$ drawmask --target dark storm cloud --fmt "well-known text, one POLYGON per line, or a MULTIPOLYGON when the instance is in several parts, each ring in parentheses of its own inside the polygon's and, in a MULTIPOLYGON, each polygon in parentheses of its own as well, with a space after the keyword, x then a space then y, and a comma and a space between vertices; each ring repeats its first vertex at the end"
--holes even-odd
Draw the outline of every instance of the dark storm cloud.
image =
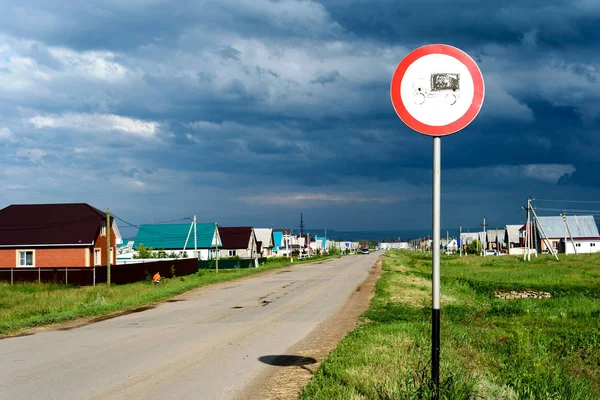
MULTIPOLYGON (((189 2, 150 1, 48 2, 25 0, 17 4, 6 2, 0 15, 0 78, 5 83, 0 92, 0 138, 7 141, 0 159, 4 180, 17 189, 19 180, 35 180, 54 169, 53 179, 42 182, 42 195, 58 199, 98 192, 94 179, 109 180, 116 191, 151 207, 170 204, 173 189, 190 192, 180 205, 186 210, 220 204, 224 215, 240 208, 236 190, 249 186, 248 195, 308 192, 307 197, 284 197, 285 207, 314 206, 319 215, 335 214, 341 200, 329 191, 339 191, 347 209, 361 210, 361 200, 374 197, 362 191, 378 191, 383 199, 420 198, 430 192, 431 140, 410 130, 397 118, 389 99, 389 82, 395 66, 407 52, 420 45, 438 41, 466 49, 480 65, 486 82, 486 98, 479 116, 467 129, 443 140, 442 155, 444 187, 448 204, 466 214, 465 195, 483 212, 487 192, 501 190, 492 208, 505 212, 533 190, 551 193, 568 185, 586 196, 598 196, 596 149, 600 143, 600 56, 595 49, 599 46, 600 7, 593 1, 484 2, 327 0, 321 3, 291 0, 246 2, 233 0, 189 2), (83 170, 89 178, 76 189, 68 184, 83 170)), ((9 194, 7 201, 23 199, 32 193, 23 187, 9 194)), ((267 212, 257 204, 244 204, 249 215, 263 215, 267 212)), ((394 208, 396 221, 409 221, 411 217, 394 208)))

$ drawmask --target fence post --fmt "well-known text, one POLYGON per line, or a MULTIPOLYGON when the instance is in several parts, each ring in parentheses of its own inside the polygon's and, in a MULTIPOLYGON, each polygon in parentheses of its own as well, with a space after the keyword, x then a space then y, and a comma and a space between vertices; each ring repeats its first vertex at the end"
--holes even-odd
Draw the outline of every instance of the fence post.
POLYGON ((13 268, 11 268, 11 285, 13 285, 13 268))
POLYGON ((65 285, 68 285, 68 269, 69 268, 65 267, 65 285))
POLYGON ((96 276, 95 265, 93 268, 93 286, 97 285, 96 284, 96 276))
POLYGON ((41 270, 38 266, 38 283, 41 283, 41 270))

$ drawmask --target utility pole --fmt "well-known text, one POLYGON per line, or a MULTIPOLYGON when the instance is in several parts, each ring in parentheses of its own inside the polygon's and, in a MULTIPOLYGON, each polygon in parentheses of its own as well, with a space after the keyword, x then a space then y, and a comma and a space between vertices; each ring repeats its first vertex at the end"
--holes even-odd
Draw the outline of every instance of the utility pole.
POLYGON ((284 231, 286 238, 285 237, 286 243, 286 253, 289 258, 290 256, 290 262, 293 262, 293 258, 291 256, 289 249, 289 242, 291 234, 291 230, 285 229, 284 231))
POLYGON ((218 225, 219 224, 215 223, 215 230, 216 234, 215 239, 215 251, 216 257, 215 255, 216 262, 215 267, 216 265, 216 272, 218 275, 218 270, 219 250, 219 240, 220 236, 218 232, 218 225))
POLYGON ((527 260, 529 253, 529 224, 530 210, 531 204, 530 206, 531 198, 528 198, 527 201, 526 215, 525 234, 525 243, 524 256, 523 261, 527 260))
POLYGON ((483 254, 484 258, 486 256, 487 242, 486 232, 486 228, 488 225, 486 222, 486 220, 484 216, 483 218, 483 222, 484 223, 480 224, 483 228, 483 234, 484 232, 483 239, 484 243, 485 241, 485 247, 483 242, 482 244, 481 242, 483 254))
POLYGON ((302 237, 304 234, 304 230, 305 226, 303 220, 303 215, 301 212, 301 219, 299 227, 300 227, 300 236, 302 237))
POLYGON ((197 231, 196 226, 197 222, 196 219, 196 215, 193 216, 194 234, 194 249, 197 260, 199 257, 197 247, 197 231))
POLYGON ((255 237, 253 228, 251 228, 251 255, 250 253, 251 259, 251 265, 254 264, 254 256, 253 251, 254 253, 254 247, 255 237))
MULTIPOLYGON (((563 216, 564 223, 569 234, 574 251, 575 255, 578 255, 575 243, 571 233, 566 214, 564 211, 563 216)), ((566 235, 565 238, 565 255, 566 253, 566 245, 567 241, 566 240, 566 235)))
POLYGON ((462 239, 462 225, 460 225, 459 232, 459 256, 462 257, 462 244, 463 246, 462 239))
POLYGON ((111 257, 110 253, 111 248, 110 225, 110 208, 107 208, 106 215, 106 228, 107 250, 107 257, 106 255, 107 263, 107 283, 109 287, 111 284, 111 257))
POLYGON ((559 259, 555 251, 548 238, 547 234, 546 234, 542 225, 539 220, 535 211, 533 207, 532 206, 531 210, 535 223, 539 226, 544 239, 550 251, 556 259, 558 261, 559 259))

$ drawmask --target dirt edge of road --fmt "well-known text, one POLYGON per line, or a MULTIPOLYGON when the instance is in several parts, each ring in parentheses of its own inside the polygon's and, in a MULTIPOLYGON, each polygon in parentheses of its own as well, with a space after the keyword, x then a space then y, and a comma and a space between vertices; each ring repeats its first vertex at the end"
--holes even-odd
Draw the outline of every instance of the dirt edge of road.
POLYGON ((339 256, 324 260, 320 260, 282 267, 226 281, 206 285, 191 289, 185 292, 163 300, 130 309, 123 310, 103 315, 91 317, 82 317, 62 322, 39 326, 8 334, 0 334, 0 340, 17 337, 28 336, 41 332, 52 331, 69 330, 82 327, 99 322, 151 309, 156 307, 161 304, 177 301, 182 301, 191 295, 196 295, 200 292, 208 290, 213 290, 255 277, 268 275, 277 273, 284 270, 306 265, 319 264, 334 260, 341 258, 339 256))
POLYGON ((348 333, 360 325, 359 316, 367 310, 374 295, 374 289, 382 271, 382 255, 370 269, 368 277, 360 284, 345 304, 341 306, 337 312, 321 323, 305 338, 288 349, 280 358, 280 362, 276 362, 277 366, 270 366, 250 383, 235 399, 258 400, 296 400, 302 389, 317 371, 321 363, 348 333))

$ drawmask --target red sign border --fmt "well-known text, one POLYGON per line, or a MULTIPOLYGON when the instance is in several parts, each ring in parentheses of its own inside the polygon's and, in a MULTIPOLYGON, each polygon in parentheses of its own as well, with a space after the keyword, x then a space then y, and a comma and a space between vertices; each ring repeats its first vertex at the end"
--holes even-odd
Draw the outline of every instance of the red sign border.
POLYGON ((411 128, 419 133, 429 136, 445 136, 453 134, 464 128, 472 122, 479 112, 483 103, 485 88, 482 74, 478 66, 468 54, 457 48, 452 46, 441 44, 432 44, 417 48, 406 56, 398 65, 393 75, 390 88, 390 94, 393 106, 397 114, 404 123, 411 128), (474 86, 474 95, 471 105, 464 115, 455 121, 449 124, 441 126, 435 126, 422 123, 413 117, 407 110, 402 100, 400 92, 401 83, 408 67, 418 59, 429 54, 444 54, 455 58, 464 64, 467 68, 473 80, 474 86))

